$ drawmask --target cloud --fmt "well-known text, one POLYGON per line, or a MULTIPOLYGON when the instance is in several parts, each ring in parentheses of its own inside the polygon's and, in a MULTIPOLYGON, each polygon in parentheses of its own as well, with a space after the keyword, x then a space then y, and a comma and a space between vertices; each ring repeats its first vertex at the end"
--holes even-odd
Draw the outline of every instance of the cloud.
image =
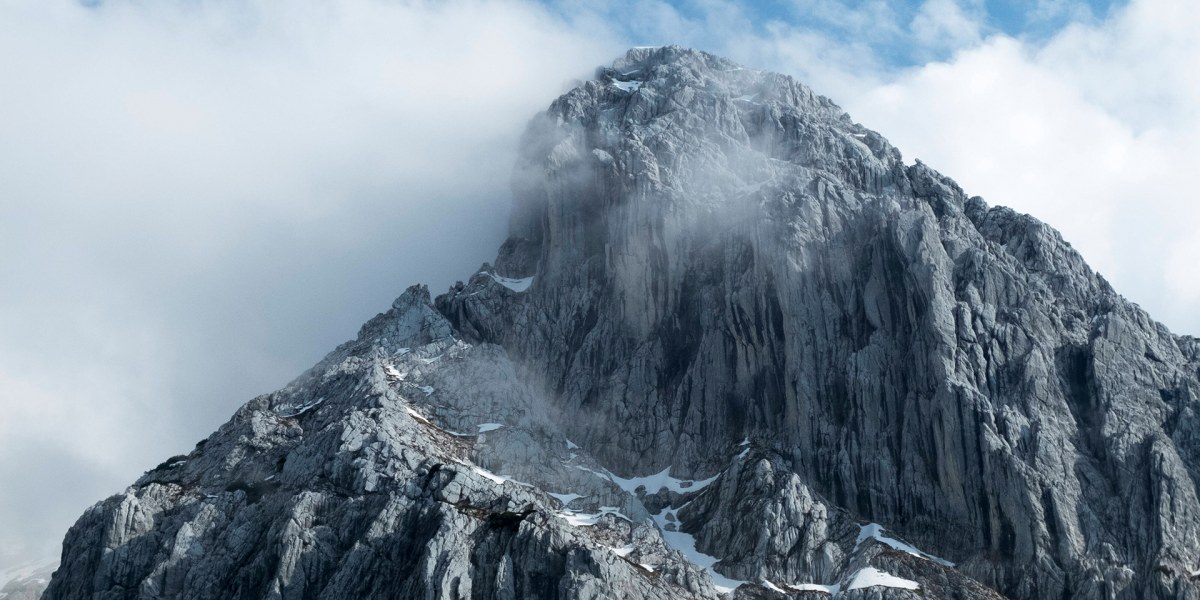
MULTIPOLYGON (((925 0, 911 23, 913 35, 923 47, 931 49, 956 49, 976 44, 981 38, 981 26, 979 14, 971 15, 955 0, 925 0)), ((977 6, 973 12, 980 12, 977 6)))
POLYGON ((621 49, 604 29, 580 29, 533 3, 473 0, 450 3, 349 0, 296 4, 268 2, 104 2, 93 8, 61 2, 0 2, 0 55, 18 58, 0 63, 0 267, 0 563, 54 551, 66 527, 89 504, 113 492, 168 455, 187 451, 252 395, 278 387, 343 340, 412 282, 443 289, 492 257, 504 234, 511 164, 523 124, 567 86, 621 49))
POLYGON ((1185 267, 1198 254, 1195 240, 1200 238, 1200 212, 1192 181, 1200 141, 1200 42, 1192 33, 1200 26, 1200 17, 1186 0, 1140 0, 1115 13, 1106 22, 1072 25, 1041 44, 998 35, 945 61, 907 70, 843 102, 855 119, 879 130, 911 158, 919 158, 952 177, 970 193, 1030 213, 1057 228, 1114 287, 1179 333, 1200 334, 1200 290, 1185 267))

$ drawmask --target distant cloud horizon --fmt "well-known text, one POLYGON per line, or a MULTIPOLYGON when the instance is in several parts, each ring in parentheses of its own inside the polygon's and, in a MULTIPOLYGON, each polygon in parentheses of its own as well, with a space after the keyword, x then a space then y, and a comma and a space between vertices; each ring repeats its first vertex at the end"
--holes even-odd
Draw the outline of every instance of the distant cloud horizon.
POLYGON ((1180 334, 1200 334, 1200 209, 1190 180, 1200 145, 1200 18, 1186 0, 1091 1, 1039 0, 1029 13, 1015 14, 984 0, 731 2, 468 0, 449 2, 350 0, 284 6, 259 0, 145 3, 0 0, 0 54, 21 59, 0 62, 0 266, 0 571, 55 555, 68 526, 91 504, 120 490, 165 457, 187 451, 253 396, 279 387, 324 356, 411 283, 427 283, 436 294, 493 258, 505 234, 512 163, 524 125, 558 95, 632 46, 675 43, 716 53, 751 67, 792 74, 892 141, 910 162, 919 158, 990 202, 1029 213, 1058 229, 1115 288, 1180 334))

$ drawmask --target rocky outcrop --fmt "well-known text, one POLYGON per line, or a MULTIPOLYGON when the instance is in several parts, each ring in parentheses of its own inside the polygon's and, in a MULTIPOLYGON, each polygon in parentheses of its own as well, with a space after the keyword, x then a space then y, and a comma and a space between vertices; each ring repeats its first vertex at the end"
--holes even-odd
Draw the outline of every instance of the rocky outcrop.
POLYGON ((420 287, 411 288, 350 341, 280 392, 254 399, 189 455, 170 458, 120 495, 92 507, 70 532, 47 598, 714 598, 727 593, 736 598, 1200 598, 1200 504, 1196 496, 1200 343, 1171 333, 1115 293, 1050 227, 1006 209, 989 207, 922 163, 907 166, 889 143, 792 78, 754 71, 701 52, 669 47, 635 50, 557 100, 529 127, 516 171, 510 235, 495 261, 435 301, 420 287))
MULTIPOLYGON (((1189 574, 1200 565, 1194 450, 1197 373, 1194 339, 1176 337, 1117 294, 1051 228, 1027 216, 987 205, 923 164, 905 165, 896 149, 798 82, 681 48, 637 50, 555 102, 532 129, 516 182, 512 232, 495 264, 497 274, 536 277, 528 291, 516 296, 480 275, 439 299, 438 306, 467 337, 503 345, 571 416, 566 432, 596 449, 600 461, 633 474, 672 466, 698 478, 724 468, 732 446, 745 437, 771 456, 772 477, 749 478, 727 498, 745 498, 766 478, 778 500, 757 499, 747 523, 774 523, 781 513, 802 524, 798 546, 781 547, 765 533, 754 556, 723 522, 696 526, 701 549, 730 558, 729 570, 782 578, 824 574, 821 515, 840 509, 856 521, 876 521, 960 564, 957 570, 1013 597, 1195 597, 1199 591, 1189 574), (613 426, 630 434, 613 439, 613 426)), ((706 516, 722 521, 720 506, 706 516)))
POLYGON ((667 551, 651 525, 633 523, 646 513, 577 449, 571 451, 532 392, 514 376, 502 348, 468 345, 454 338, 445 320, 432 310, 426 289, 413 287, 391 309, 365 325, 356 341, 346 344, 284 390, 254 399, 190 454, 166 460, 124 493, 90 508, 66 537, 63 563, 47 591, 46 598, 339 598, 432 597, 511 598, 714 597, 713 589, 697 568, 667 551), (608 547, 635 543, 646 555, 659 550, 655 573, 608 547), (550 493, 561 486, 588 493, 572 512, 550 493), (617 506, 601 518, 584 509, 606 499, 617 506), (576 526, 592 518, 594 526, 576 526))

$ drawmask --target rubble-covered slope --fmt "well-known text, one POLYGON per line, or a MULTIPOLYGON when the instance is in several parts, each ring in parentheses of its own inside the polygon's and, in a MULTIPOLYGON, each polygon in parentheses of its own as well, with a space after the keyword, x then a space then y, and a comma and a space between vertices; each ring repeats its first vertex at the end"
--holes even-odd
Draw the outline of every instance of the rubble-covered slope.
POLYGON ((986 205, 922 164, 905 165, 897 149, 792 78, 747 69, 702 52, 666 47, 636 49, 559 99, 528 128, 515 176, 511 232, 496 261, 433 302, 424 287, 413 287, 346 344, 281 391, 252 400, 189 455, 168 459, 124 492, 89 509, 70 532, 46 598, 793 598, 1200 598, 1200 506, 1194 481, 1200 457, 1196 394, 1200 387, 1200 343, 1172 334, 1112 291, 1052 229, 1026 216, 986 205))
POLYGON ((413 287, 348 343, 284 390, 254 399, 189 455, 171 458, 146 474, 125 493, 90 508, 66 537, 63 563, 47 590, 47 598, 608 598, 623 596, 655 598, 713 597, 713 587, 698 569, 668 553, 640 506, 559 434, 534 394, 515 377, 502 348, 470 345, 454 338, 446 321, 432 309, 426 289, 413 287), (570 488, 587 494, 585 499, 566 502, 552 492, 570 488), (636 543, 637 554, 612 551, 636 543), (593 528, 572 525, 591 518, 593 528))

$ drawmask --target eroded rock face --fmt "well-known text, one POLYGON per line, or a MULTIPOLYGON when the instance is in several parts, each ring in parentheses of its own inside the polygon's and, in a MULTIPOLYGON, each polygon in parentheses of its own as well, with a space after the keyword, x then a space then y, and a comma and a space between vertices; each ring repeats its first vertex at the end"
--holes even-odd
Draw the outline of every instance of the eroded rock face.
MULTIPOLYGON (((701 548, 731 559, 730 569, 783 578, 824 573, 812 501, 860 521, 877 521, 960 565, 958 570, 1014 597, 1194 597, 1198 591, 1189 574, 1200 565, 1200 513, 1195 496, 1196 341, 1175 336, 1116 294, 1050 227, 1005 208, 990 208, 923 164, 908 166, 888 143, 791 78, 747 70, 715 57, 676 48, 637 50, 558 100, 533 127, 515 185, 516 203, 510 237, 495 264, 497 274, 535 279, 529 290, 517 295, 478 276, 437 301, 465 336, 503 345, 574 418, 563 426, 618 472, 651 472, 669 465, 701 478, 724 468, 740 439, 775 457, 770 495, 748 504, 739 490, 726 494, 763 513, 745 520, 786 530, 795 521, 813 524, 786 550, 764 533, 760 557, 747 563, 750 540, 733 537, 721 504, 696 518, 701 548)), ((746 492, 762 479, 743 477, 746 492)))
POLYGON ((546 405, 514 375, 503 348, 469 345, 453 337, 446 321, 432 309, 426 289, 414 286, 391 309, 366 325, 356 341, 346 344, 284 390, 254 399, 189 455, 168 459, 124 493, 90 508, 64 542, 64 562, 48 588, 46 598, 610 598, 622 596, 657 598, 714 597, 713 587, 698 569, 665 549, 652 526, 639 502, 614 484, 580 449, 572 450, 546 414, 546 405), (610 548, 636 544, 642 553, 658 552, 658 575, 610 548), (584 495, 573 512, 546 492, 570 488, 584 495), (616 507, 590 527, 572 526, 571 518, 588 520, 602 502, 616 507))
POLYGON ((530 126, 516 171, 510 236, 495 262, 435 301, 416 286, 318 365, 279 392, 254 399, 189 455, 167 459, 126 491, 91 508, 70 532, 47 598, 715 598, 727 593, 738 598, 1200 598, 1200 509, 1194 479, 1200 460, 1200 342, 1175 336, 1111 290, 1052 229, 1026 216, 989 206, 922 164, 909 166, 881 136, 852 122, 839 108, 789 77, 749 70, 708 54, 669 47, 635 50, 557 100, 530 126))

